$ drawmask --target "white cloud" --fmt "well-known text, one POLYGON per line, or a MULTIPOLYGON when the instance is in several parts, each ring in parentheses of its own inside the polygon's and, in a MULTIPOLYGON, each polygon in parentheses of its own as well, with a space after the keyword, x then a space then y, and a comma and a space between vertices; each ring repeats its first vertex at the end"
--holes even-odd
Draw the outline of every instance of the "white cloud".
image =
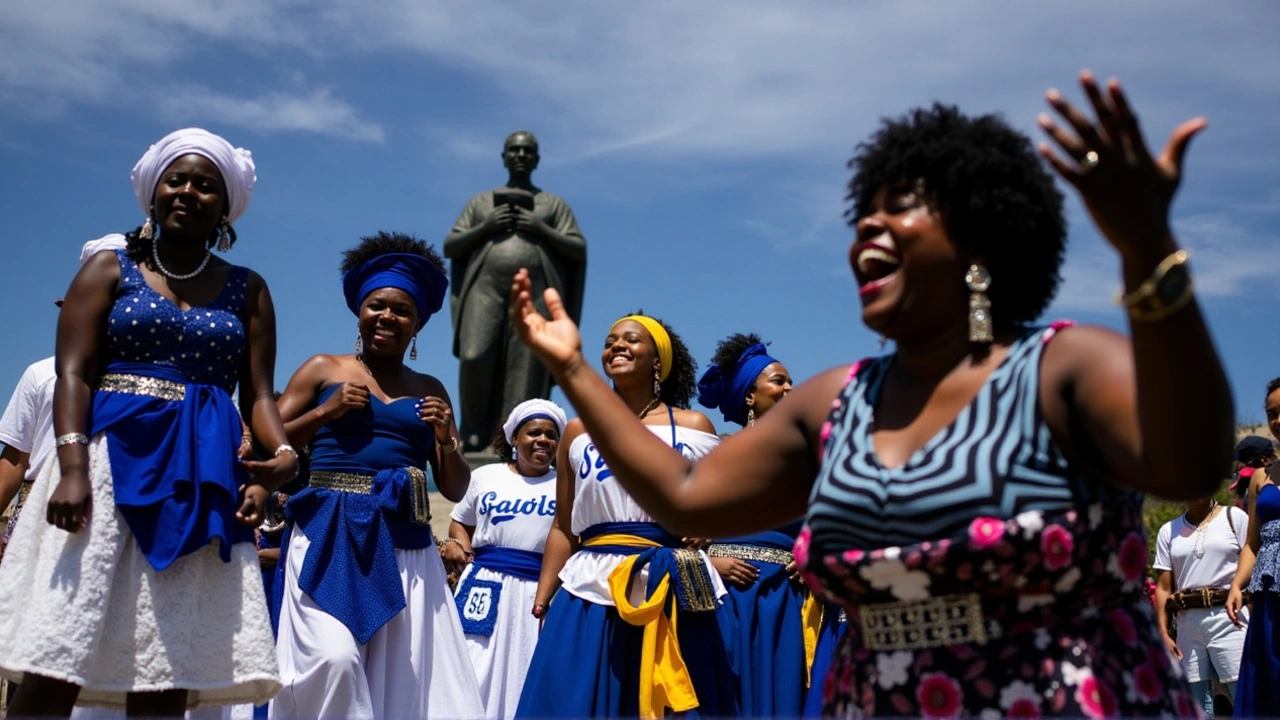
POLYGON ((362 119, 359 112, 346 102, 333 98, 329 90, 321 89, 305 95, 275 92, 252 98, 241 98, 226 96, 204 88, 170 90, 158 96, 156 102, 162 113, 176 121, 213 121, 237 125, 261 131, 305 131, 365 141, 382 142, 386 135, 379 124, 362 119))

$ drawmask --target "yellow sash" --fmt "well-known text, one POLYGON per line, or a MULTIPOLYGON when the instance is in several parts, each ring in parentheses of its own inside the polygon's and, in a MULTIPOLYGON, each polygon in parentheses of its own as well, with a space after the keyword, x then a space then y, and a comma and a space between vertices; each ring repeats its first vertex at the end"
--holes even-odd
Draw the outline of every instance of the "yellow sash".
MULTIPOLYGON (((680 651, 677 634, 677 607, 673 604, 669 619, 664 610, 671 588, 671 576, 663 577, 652 595, 639 605, 633 606, 629 598, 630 575, 638 556, 633 555, 624 560, 608 577, 611 594, 621 619, 629 624, 644 628, 640 673, 639 711, 642 720, 657 720, 665 715, 665 707, 679 713, 697 708, 699 704, 691 678, 680 651)), ((631 535, 614 534, 595 537, 585 542, 584 546, 616 545, 651 548, 662 547, 660 543, 631 535)))
POLYGON ((814 593, 810 590, 802 606, 802 624, 806 663, 806 689, 812 685, 812 670, 816 654, 816 648, 823 618, 823 607, 814 593))

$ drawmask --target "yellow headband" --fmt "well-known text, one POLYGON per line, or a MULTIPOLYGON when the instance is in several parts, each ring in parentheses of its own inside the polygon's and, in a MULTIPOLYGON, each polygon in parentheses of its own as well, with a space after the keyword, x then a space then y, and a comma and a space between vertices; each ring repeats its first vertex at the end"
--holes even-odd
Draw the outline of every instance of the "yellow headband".
POLYGON ((673 354, 671 339, 664 327, 655 319, 641 315, 630 315, 619 319, 611 326, 611 330, 619 324, 625 321, 633 321, 644 327, 649 333, 654 341, 661 364, 659 375, 659 383, 666 380, 672 368, 673 354))

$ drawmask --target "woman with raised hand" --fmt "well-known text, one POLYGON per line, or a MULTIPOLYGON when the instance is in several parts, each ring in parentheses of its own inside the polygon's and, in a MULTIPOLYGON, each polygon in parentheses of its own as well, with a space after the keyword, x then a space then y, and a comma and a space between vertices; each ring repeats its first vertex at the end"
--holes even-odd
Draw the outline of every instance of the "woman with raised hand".
POLYGON ((849 252, 865 325, 895 342, 893 354, 824 372, 796 389, 752 430, 737 434, 695 465, 654 441, 583 359, 577 330, 553 292, 545 293, 551 320, 537 314, 523 273, 513 282, 512 311, 519 333, 553 372, 618 483, 670 530, 724 537, 776 527, 808 512, 794 555, 812 589, 845 607, 850 619, 827 681, 827 715, 1004 715, 1115 716, 1197 712, 1193 698, 1160 642, 1142 586, 1147 558, 1141 520, 1141 490, 1183 500, 1209 493, 1230 462, 1234 415, 1226 378, 1191 287, 1186 259, 1171 232, 1169 212, 1188 142, 1205 124, 1195 119, 1177 127, 1159 158, 1151 158, 1126 98, 1114 80, 1103 89, 1085 72, 1081 83, 1098 120, 1091 120, 1054 90, 1047 97, 1068 128, 1043 115, 1039 122, 1067 158, 1042 144, 1040 153, 1079 194, 1102 234, 1121 256, 1124 304, 1133 339, 1101 328, 1035 324, 1055 291, 1066 237, 1061 197, 1024 137, 996 116, 970 117, 942 104, 887 121, 855 154, 849 193, 855 237, 849 252))
POLYGON ((444 544, 445 560, 465 567, 454 594, 488 719, 513 718, 539 635, 540 621, 530 613, 535 601, 545 545, 555 514, 555 460, 560 439, 567 422, 564 410, 550 400, 530 399, 514 407, 493 439, 493 449, 502 462, 486 465, 474 471, 466 496, 451 512, 450 533, 444 544))
POLYGON ((251 270, 226 263, 211 251, 228 252, 237 237, 232 228, 249 204, 257 175, 250 153, 205 130, 190 128, 171 133, 149 148, 130 174, 145 223, 126 236, 126 248, 99 252, 84 262, 68 290, 58 323, 54 420, 58 462, 48 463, 32 488, 28 508, 44 508, 46 522, 24 522, 16 528, 0 578, 0 607, 25 609, 0 615, 0 673, 22 685, 9 712, 13 717, 70 715, 73 704, 125 709, 130 715, 177 716, 189 707, 267 701, 280 687, 252 529, 263 519, 267 494, 296 473, 298 465, 273 401, 275 326, 273 305, 265 282, 251 270), (240 460, 243 415, 268 460, 240 460), (240 413, 231 398, 238 385, 240 413))
POLYGON ((483 713, 475 676, 466 657, 462 630, 446 586, 445 571, 431 531, 427 471, 444 497, 457 502, 466 493, 471 469, 461 454, 449 396, 438 378, 413 370, 403 363, 407 351, 414 360, 418 334, 441 306, 448 286, 442 259, 427 243, 403 234, 379 232, 345 253, 341 267, 345 300, 358 322, 355 354, 312 356, 295 372, 278 403, 292 443, 311 445, 309 487, 290 497, 285 515, 294 525, 286 555, 284 598, 280 614, 278 653, 285 690, 272 705, 274 718, 475 718, 483 713))
MULTIPOLYGON (((686 548, 683 540, 662 527, 622 488, 579 419, 568 423, 558 448, 555 521, 547 537, 533 615, 546 619, 515 715, 522 718, 663 717, 668 710, 706 718, 736 715, 732 677, 714 613, 725 591, 702 551, 686 548)), ((696 365, 680 337, 659 320, 637 313, 615 321, 605 338, 600 361, 613 387, 600 385, 626 413, 626 421, 666 452, 694 462, 720 443, 708 418, 687 408, 695 390, 696 365)))
MULTIPOLYGON (((708 546, 707 552, 729 591, 724 605, 717 614, 737 682, 740 709, 743 717, 800 717, 822 617, 822 605, 800 584, 791 551, 803 521, 800 517, 776 529, 723 539, 708 546)), ((726 421, 750 429, 792 389, 792 380, 784 364, 772 357, 758 335, 734 333, 717 345, 712 362, 700 379, 698 402, 705 407, 720 410, 726 421)))

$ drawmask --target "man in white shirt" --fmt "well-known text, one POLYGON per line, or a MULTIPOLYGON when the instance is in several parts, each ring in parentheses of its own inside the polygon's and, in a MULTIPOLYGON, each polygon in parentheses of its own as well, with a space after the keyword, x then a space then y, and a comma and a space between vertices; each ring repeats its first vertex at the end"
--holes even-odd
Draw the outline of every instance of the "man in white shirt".
MULTIPOLYGON (((54 460, 53 397, 56 377, 55 358, 49 357, 32 364, 27 368, 19 382, 0 421, 0 442, 6 446, 0 454, 0 508, 7 507, 17 495, 17 503, 0 538, 0 560, 17 521, 27 493, 46 462, 54 460)), ((125 248, 124 235, 113 234, 85 243, 80 252, 80 267, 97 252, 125 248)), ((54 302, 60 307, 63 301, 59 299, 54 302)))

